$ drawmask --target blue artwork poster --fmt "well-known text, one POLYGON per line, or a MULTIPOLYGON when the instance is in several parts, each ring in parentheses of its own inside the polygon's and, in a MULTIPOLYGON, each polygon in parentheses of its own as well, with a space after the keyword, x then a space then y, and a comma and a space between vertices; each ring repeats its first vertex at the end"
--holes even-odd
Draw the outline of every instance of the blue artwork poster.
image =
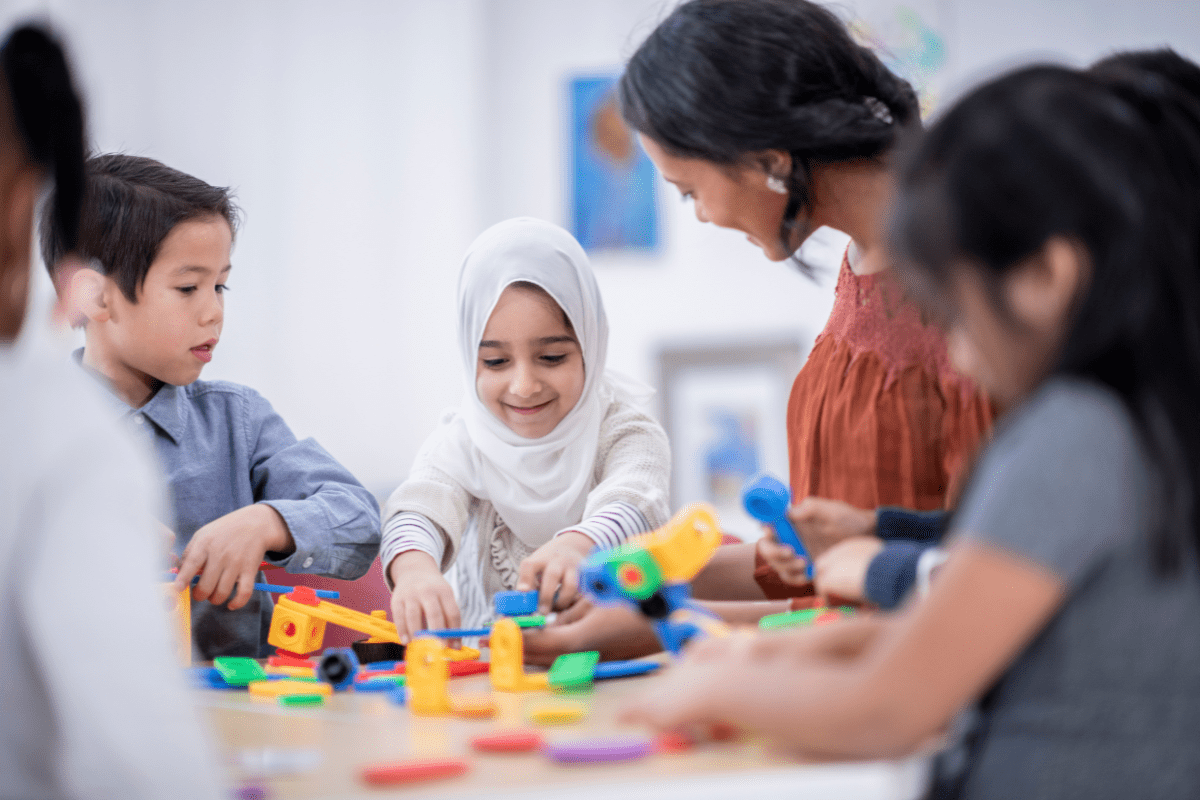
POLYGON ((621 117, 615 94, 616 79, 612 77, 577 77, 570 80, 572 168, 572 232, 587 251, 620 249, 655 250, 659 243, 658 214, 656 202, 657 175, 654 167, 621 117))

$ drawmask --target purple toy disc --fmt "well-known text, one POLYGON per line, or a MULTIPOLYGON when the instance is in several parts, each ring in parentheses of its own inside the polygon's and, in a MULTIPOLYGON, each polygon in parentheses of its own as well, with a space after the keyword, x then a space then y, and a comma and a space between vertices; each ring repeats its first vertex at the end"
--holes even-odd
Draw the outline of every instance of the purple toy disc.
POLYGON ((551 760, 561 763, 572 764, 626 761, 644 757, 654 752, 654 742, 642 737, 610 737, 545 744, 543 751, 551 760))

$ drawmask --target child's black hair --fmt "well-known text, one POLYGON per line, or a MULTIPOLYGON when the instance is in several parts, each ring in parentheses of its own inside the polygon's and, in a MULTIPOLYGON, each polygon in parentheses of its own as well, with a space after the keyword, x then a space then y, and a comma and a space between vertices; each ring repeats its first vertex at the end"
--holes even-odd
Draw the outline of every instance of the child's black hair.
POLYGON ((919 124, 919 102, 910 84, 888 70, 872 51, 854 42, 843 23, 830 11, 806 0, 691 0, 677 7, 636 50, 618 84, 618 97, 626 122, 674 156, 703 159, 722 165, 739 165, 765 150, 782 150, 792 155, 792 173, 784 178, 789 195, 779 235, 786 249, 809 232, 798 217, 811 201, 811 165, 874 158, 889 151, 902 128, 919 124))
POLYGON ((998 312, 1006 313, 999 289, 1003 277, 1057 236, 1082 245, 1090 262, 1088 284, 1077 299, 1054 373, 1091 378, 1112 388, 1127 405, 1163 481, 1164 515, 1153 536, 1152 550, 1157 568, 1169 573, 1180 567, 1185 545, 1200 543, 1195 502, 1200 495, 1200 241, 1200 104, 1175 80, 1146 80, 1146 72, 1099 69, 1089 74, 1058 67, 1026 67, 980 87, 951 108, 901 162, 898 198, 889 230, 901 272, 937 293, 945 292, 960 269, 972 269, 984 279, 998 312))
POLYGON ((78 230, 81 201, 84 193, 84 126, 82 105, 76 89, 61 45, 46 29, 35 25, 24 25, 12 30, 0 48, 0 66, 9 94, 14 125, 29 159, 55 181, 54 199, 45 212, 59 229, 64 252, 74 249, 78 230))
MULTIPOLYGON (((163 241, 173 228, 182 222, 212 217, 224 219, 236 234, 239 214, 228 188, 217 187, 149 158, 120 154, 109 154, 89 158, 86 163, 87 188, 84 194, 76 252, 84 259, 91 260, 104 274, 113 279, 130 301, 134 302, 163 241)), ((56 219, 48 214, 43 219, 42 252, 49 270, 70 247, 56 219)))

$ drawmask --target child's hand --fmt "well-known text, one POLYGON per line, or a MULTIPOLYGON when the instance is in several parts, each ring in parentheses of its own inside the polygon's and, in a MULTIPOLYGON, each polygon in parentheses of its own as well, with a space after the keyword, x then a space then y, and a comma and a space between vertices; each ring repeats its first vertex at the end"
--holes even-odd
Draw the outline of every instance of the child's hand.
POLYGON ((545 614, 552 610, 552 604, 559 608, 566 608, 573 602, 578 593, 579 575, 578 566, 590 553, 594 547, 592 539, 578 531, 567 531, 556 536, 538 549, 520 564, 516 591, 528 591, 538 587, 539 591, 538 613, 545 614))
POLYGON ((197 530, 183 553, 175 585, 177 592, 188 585, 196 574, 204 571, 193 592, 193 599, 219 605, 229 599, 228 610, 236 610, 246 605, 252 596, 257 573, 266 551, 288 552, 294 549, 295 544, 285 522, 276 510, 267 504, 257 503, 224 515, 197 530))
POLYGON ((861 509, 841 501, 809 496, 789 508, 786 514, 813 559, 839 542, 851 537, 871 536, 875 534, 876 516, 874 511, 861 509))
POLYGON ((853 600, 865 600, 865 580, 870 563, 883 547, 883 541, 873 536, 856 536, 845 540, 830 548, 814 561, 814 582, 817 593, 823 595, 836 595, 853 600))
POLYGON ((643 615, 625 606, 594 606, 584 598, 559 615, 553 624, 523 630, 525 663, 550 667, 558 656, 568 653, 592 650, 599 650, 602 660, 624 660, 652 654, 662 649, 651 623, 643 615))
POLYGON ((388 568, 394 587, 391 598, 392 617, 402 644, 407 644, 414 634, 421 630, 433 630, 460 627, 461 615, 451 587, 442 575, 438 565, 433 558, 423 551, 413 550, 403 552, 394 558, 388 568))
POLYGON ((768 525, 767 532, 756 543, 757 552, 765 562, 773 568, 783 582, 792 585, 803 585, 811 582, 807 575, 807 561, 803 558, 797 556, 791 546, 779 542, 768 525))

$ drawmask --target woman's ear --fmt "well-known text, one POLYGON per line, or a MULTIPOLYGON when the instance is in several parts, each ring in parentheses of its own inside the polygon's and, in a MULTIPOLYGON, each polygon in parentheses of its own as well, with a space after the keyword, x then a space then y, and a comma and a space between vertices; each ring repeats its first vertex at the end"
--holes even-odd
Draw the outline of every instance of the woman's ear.
POLYGON ((791 154, 784 150, 778 149, 761 151, 755 157, 756 162, 767 175, 786 181, 787 177, 791 175, 793 165, 791 154))
POLYGON ((1005 291, 1009 305, 1015 316, 1028 326, 1040 332, 1057 334, 1064 330, 1076 299, 1090 275, 1090 265, 1085 251, 1080 245, 1063 237, 1049 238, 1040 251, 1011 273, 1005 280, 1005 291))

